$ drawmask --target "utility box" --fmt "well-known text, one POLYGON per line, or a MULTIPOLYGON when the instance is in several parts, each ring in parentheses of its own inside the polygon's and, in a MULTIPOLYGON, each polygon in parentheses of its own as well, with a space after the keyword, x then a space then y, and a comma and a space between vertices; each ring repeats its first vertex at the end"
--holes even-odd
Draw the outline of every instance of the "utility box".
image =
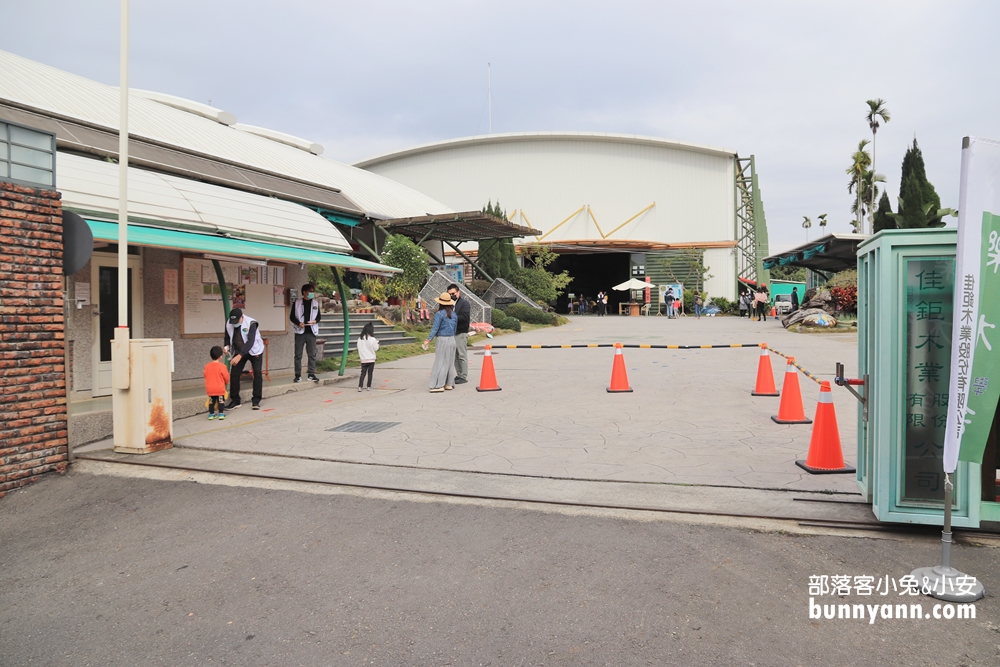
POLYGON ((114 451, 122 453, 146 454, 172 447, 172 374, 174 367, 172 339, 133 339, 129 342, 129 388, 113 390, 114 451))

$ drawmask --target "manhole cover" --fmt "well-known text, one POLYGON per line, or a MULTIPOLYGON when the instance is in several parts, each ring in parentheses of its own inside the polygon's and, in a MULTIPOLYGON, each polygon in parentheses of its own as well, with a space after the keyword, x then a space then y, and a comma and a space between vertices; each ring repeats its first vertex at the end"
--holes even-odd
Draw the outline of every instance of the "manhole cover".
POLYGON ((401 423, 402 422, 378 422, 352 421, 326 430, 332 432, 369 433, 375 433, 383 431, 401 423))

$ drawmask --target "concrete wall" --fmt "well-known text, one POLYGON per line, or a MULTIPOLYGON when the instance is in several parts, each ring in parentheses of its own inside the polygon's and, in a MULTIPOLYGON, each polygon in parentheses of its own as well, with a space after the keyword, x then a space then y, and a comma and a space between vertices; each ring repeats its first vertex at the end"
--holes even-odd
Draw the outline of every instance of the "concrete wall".
MULTIPOLYGON (((164 269, 180 269, 180 252, 156 248, 142 248, 143 318, 143 332, 133 332, 134 337, 157 338, 169 338, 174 341, 175 361, 174 383, 195 385, 202 381, 203 365, 209 360, 209 351, 212 346, 223 344, 224 318, 221 304, 219 308, 219 333, 217 337, 182 338, 180 324, 180 304, 170 305, 164 303, 164 269)), ((75 400, 90 399, 92 389, 92 348, 93 306, 76 309, 74 304, 76 283, 91 283, 91 264, 70 278, 70 306, 68 310, 67 337, 71 344, 71 397, 75 400)), ((294 349, 294 338, 290 324, 285 335, 267 334, 269 352, 269 371, 280 372, 292 368, 294 349)), ((300 269, 298 265, 288 265, 286 269, 286 285, 298 289, 308 278, 306 269, 300 269)), ((92 299, 96 297, 96 286, 91 286, 92 299)))

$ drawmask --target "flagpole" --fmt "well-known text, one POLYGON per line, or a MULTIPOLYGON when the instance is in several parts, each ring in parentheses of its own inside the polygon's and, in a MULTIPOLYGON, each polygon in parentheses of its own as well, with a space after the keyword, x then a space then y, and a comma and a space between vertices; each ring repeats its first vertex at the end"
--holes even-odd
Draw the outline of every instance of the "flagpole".
POLYGON ((120 87, 119 156, 118 262, 118 328, 128 328, 128 257, 127 253, 128 235, 127 223, 128 217, 128 189, 127 185, 128 169, 128 61, 129 39, 129 0, 121 0, 120 53, 120 87))

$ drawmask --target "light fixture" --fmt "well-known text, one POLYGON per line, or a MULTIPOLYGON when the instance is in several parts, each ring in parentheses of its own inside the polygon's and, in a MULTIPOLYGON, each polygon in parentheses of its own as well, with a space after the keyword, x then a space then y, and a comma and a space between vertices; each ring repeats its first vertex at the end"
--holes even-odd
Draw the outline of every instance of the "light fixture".
POLYGON ((267 260, 242 258, 238 257, 209 254, 202 254, 203 258, 213 260, 224 261, 228 262, 261 266, 267 266, 267 260))

